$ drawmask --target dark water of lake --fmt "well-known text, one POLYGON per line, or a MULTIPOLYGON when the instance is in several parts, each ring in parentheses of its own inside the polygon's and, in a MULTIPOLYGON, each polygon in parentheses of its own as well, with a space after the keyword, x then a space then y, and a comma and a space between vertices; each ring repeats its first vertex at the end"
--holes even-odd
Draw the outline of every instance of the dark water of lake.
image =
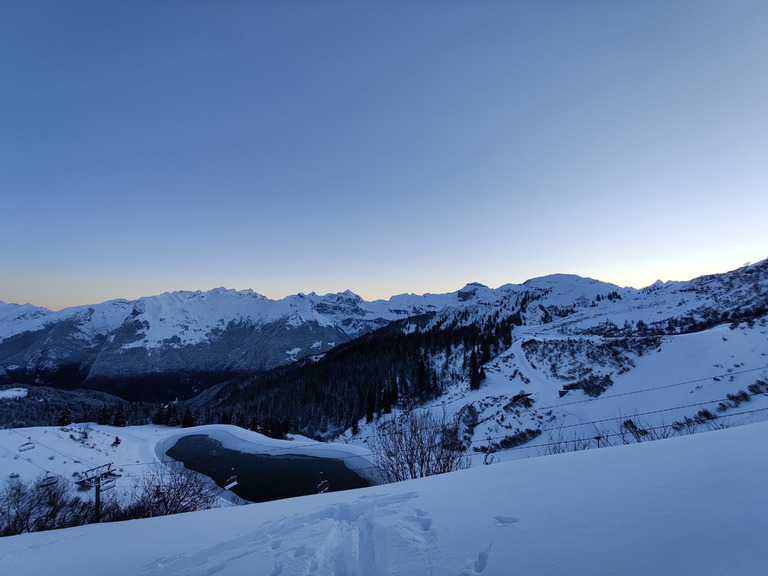
POLYGON ((251 502, 261 502, 318 493, 318 485, 323 479, 329 482, 329 491, 345 490, 370 486, 368 482, 343 464, 343 460, 299 455, 275 455, 249 454, 222 447, 220 442, 202 434, 183 436, 165 453, 170 457, 183 463, 185 467, 201 473, 213 479, 222 488, 233 473, 237 476, 238 484, 231 490, 240 497, 251 502))

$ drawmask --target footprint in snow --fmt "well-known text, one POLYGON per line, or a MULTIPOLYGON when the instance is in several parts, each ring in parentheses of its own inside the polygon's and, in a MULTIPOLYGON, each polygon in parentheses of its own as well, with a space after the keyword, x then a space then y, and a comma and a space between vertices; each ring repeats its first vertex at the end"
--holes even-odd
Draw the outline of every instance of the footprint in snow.
POLYGON ((415 509, 416 518, 414 519, 422 531, 427 532, 431 529, 432 525, 432 520, 428 517, 428 513, 426 511, 419 509, 415 509))
POLYGON ((467 567, 461 570, 458 574, 458 576, 476 576, 483 573, 487 567, 488 561, 492 546, 492 541, 485 550, 481 550, 477 555, 477 559, 473 561, 469 561, 467 567))
POLYGON ((502 526, 511 524, 519 522, 519 518, 509 516, 501 515, 494 516, 494 520, 496 524, 502 526))
POLYGON ((298 558, 307 554, 308 550, 307 546, 302 545, 297 547, 294 551, 294 558, 298 558))

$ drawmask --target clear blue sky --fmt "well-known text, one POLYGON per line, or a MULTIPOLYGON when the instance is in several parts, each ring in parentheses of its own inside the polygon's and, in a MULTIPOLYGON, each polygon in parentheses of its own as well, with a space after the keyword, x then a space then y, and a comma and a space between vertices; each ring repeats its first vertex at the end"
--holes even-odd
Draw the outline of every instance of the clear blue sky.
POLYGON ((58 308, 182 289, 251 288, 274 299, 296 292, 353 290, 369 300, 404 292, 448 292, 474 280, 495 286, 549 273, 574 273, 633 287, 727 270, 768 257, 768 2, 736 0, 391 1, 70 1, 0 0, 0 300, 58 308))

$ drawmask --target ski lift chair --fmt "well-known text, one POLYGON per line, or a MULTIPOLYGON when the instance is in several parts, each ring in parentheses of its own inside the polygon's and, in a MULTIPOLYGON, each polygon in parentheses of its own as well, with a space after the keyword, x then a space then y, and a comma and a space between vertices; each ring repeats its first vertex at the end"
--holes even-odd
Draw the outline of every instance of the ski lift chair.
POLYGON ((234 473, 234 467, 230 470, 232 471, 232 475, 225 481, 224 490, 229 490, 234 487, 238 484, 237 476, 234 473))

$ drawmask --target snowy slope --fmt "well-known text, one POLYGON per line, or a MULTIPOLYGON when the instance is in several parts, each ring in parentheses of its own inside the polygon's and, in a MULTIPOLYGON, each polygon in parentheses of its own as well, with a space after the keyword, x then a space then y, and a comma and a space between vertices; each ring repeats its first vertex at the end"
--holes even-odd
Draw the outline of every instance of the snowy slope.
MULTIPOLYGON (((642 290, 623 288, 589 279, 566 275, 554 275, 530 280, 521 286, 509 285, 493 290, 478 284, 466 286, 458 300, 445 305, 428 326, 485 325, 487 334, 496 330, 500 320, 515 317, 509 345, 494 351, 483 369, 486 376, 477 390, 471 390, 466 365, 470 350, 460 344, 430 359, 432 371, 444 386, 443 393, 419 409, 460 416, 463 436, 476 461, 485 461, 489 449, 495 461, 644 440, 649 437, 684 434, 768 419, 768 264, 763 262, 726 274, 673 283, 659 283, 642 290)), ((359 421, 359 435, 344 434, 348 441, 365 444, 381 423, 359 421)), ((400 410, 395 409, 392 416, 380 415, 381 420, 397 416, 400 410)))
MULTIPOLYGON (((717 424, 732 425, 768 420, 768 386, 758 384, 768 382, 768 329, 763 325, 750 328, 745 324, 734 330, 722 325, 706 331, 663 338, 660 345, 641 356, 629 354, 625 372, 609 365, 604 370, 611 374, 612 386, 598 397, 589 397, 578 389, 561 396, 565 383, 572 380, 554 376, 551 366, 532 361, 523 346, 534 337, 538 342, 559 344, 580 342, 529 330, 520 335, 511 348, 486 366, 487 377, 479 391, 467 391, 464 382, 453 386, 445 396, 431 405, 436 410, 458 411, 470 404, 477 409, 479 423, 472 433, 473 446, 481 448, 490 440, 497 443, 521 430, 541 430, 540 437, 507 453, 497 454, 496 458, 518 458, 549 451, 553 441, 587 438, 594 447, 596 436, 603 435, 602 443, 622 444, 621 425, 627 418, 663 433, 678 433, 671 428, 674 423, 695 418, 704 409, 718 418, 717 424), (524 392, 532 406, 510 405, 513 399, 524 392), (745 392, 749 395, 737 405, 728 398, 745 392)), ((587 358, 576 344, 573 356, 565 352, 550 353, 546 358, 558 363, 558 375, 569 366, 594 368, 593 358, 587 358)), ((708 429, 708 423, 704 422, 682 433, 708 429)), ((586 348, 591 354, 600 348, 586 348)))
POLYGON ((662 441, 514 461, 403 483, 160 518, 90 526, 0 538, 0 564, 5 572, 19 576, 109 571, 113 576, 179 574, 189 575, 409 575, 413 574, 478 575, 536 574, 543 576, 614 574, 645 576, 649 574, 757 576, 764 574, 768 558, 765 535, 768 502, 764 482, 768 469, 768 422, 662 441))

